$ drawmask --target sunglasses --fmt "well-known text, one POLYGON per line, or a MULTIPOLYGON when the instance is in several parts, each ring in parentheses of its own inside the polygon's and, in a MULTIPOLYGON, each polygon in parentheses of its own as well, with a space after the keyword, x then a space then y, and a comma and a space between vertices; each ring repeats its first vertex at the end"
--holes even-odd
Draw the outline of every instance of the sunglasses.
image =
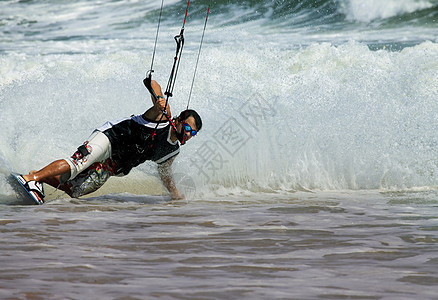
POLYGON ((197 133, 197 131, 192 129, 190 125, 186 123, 184 123, 184 129, 186 132, 190 132, 191 136, 195 136, 197 133))

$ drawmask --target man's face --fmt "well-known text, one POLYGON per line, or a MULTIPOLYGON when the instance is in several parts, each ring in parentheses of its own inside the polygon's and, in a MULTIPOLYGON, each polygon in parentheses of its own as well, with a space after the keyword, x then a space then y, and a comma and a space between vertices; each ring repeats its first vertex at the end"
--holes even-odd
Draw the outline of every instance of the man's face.
POLYGON ((178 125, 177 123, 177 128, 179 132, 180 140, 181 144, 183 144, 189 140, 194 135, 193 133, 197 134, 197 129, 195 119, 191 116, 190 116, 184 120, 179 120, 178 125))

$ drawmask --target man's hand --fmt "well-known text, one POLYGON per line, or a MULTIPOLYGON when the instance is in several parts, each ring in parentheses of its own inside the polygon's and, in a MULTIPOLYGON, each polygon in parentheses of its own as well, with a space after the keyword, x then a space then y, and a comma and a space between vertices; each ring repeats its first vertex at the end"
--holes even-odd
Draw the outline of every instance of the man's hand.
POLYGON ((171 199, 174 200, 181 200, 185 199, 185 197, 182 193, 181 195, 176 189, 175 193, 171 193, 171 199))
POLYGON ((158 96, 158 100, 155 102, 154 107, 160 112, 161 112, 166 109, 166 102, 167 102, 165 98, 160 96, 158 96))
POLYGON ((164 120, 163 111, 167 114, 167 116, 171 117, 171 113, 169 104, 168 102, 166 106, 166 100, 163 95, 160 85, 154 80, 152 80, 149 76, 144 79, 144 82, 148 89, 151 95, 153 106, 148 109, 143 115, 144 118, 147 119, 159 121, 164 120))

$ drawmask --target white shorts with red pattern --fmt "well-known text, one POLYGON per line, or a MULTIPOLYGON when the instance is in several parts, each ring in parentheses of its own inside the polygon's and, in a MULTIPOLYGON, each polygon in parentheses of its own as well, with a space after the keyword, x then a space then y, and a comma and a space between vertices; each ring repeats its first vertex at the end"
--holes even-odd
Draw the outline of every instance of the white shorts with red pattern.
POLYGON ((85 146, 88 153, 78 150, 70 158, 64 159, 70 165, 70 174, 64 174, 60 179, 61 183, 68 186, 70 196, 77 197, 93 192, 102 186, 114 172, 114 164, 110 157, 111 157, 111 145, 109 140, 106 135, 99 131, 94 131, 87 141, 83 145, 85 146))

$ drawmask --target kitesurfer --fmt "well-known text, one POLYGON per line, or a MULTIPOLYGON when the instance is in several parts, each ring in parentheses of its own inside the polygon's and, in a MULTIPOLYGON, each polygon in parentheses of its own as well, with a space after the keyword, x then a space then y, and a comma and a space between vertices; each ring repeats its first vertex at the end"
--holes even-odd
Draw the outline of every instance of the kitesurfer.
POLYGON ((183 195, 177 190, 172 176, 171 167, 176 155, 180 153, 180 146, 196 135, 202 126, 202 120, 196 111, 188 109, 180 113, 178 117, 171 119, 171 112, 168 102, 164 97, 160 86, 156 81, 149 78, 149 82, 145 81, 149 90, 155 93, 152 97, 153 106, 148 109, 145 113, 114 121, 110 121, 95 130, 88 139, 71 157, 57 160, 38 171, 32 171, 28 174, 22 176, 26 183, 26 188, 35 191, 43 201, 44 195, 42 183, 46 183, 65 192, 72 197, 78 197, 88 194, 97 190, 107 181, 110 176, 120 176, 127 175, 131 169, 146 161, 152 161, 158 164, 158 173, 163 184, 169 192, 172 199, 182 199, 183 195))

